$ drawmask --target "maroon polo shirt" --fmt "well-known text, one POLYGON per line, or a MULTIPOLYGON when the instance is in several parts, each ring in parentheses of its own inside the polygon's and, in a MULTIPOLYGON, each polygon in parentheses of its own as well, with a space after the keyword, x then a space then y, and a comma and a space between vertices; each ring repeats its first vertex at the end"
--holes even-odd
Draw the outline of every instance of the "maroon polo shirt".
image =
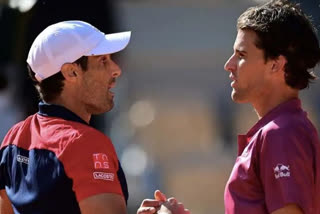
POLYGON ((296 204, 303 210, 305 214, 320 214, 320 144, 316 130, 313 125, 309 120, 306 113, 301 108, 301 103, 299 99, 293 99, 278 106, 271 111, 261 119, 257 123, 247 134, 238 136, 238 143, 239 149, 237 158, 229 179, 226 185, 224 198, 226 214, 265 214, 270 213, 283 207, 290 203, 296 204))

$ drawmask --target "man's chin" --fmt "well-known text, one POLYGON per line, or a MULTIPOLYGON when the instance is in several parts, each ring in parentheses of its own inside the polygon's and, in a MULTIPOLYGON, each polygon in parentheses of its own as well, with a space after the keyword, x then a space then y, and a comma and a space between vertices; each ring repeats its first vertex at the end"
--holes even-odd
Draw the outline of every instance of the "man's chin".
POLYGON ((112 103, 108 103, 106 106, 99 108, 97 108, 97 107, 93 109, 92 114, 93 115, 97 115, 102 114, 108 112, 112 110, 114 106, 114 105, 113 101, 112 103))
POLYGON ((111 111, 113 109, 114 105, 113 101, 112 103, 110 103, 105 107, 107 108, 103 109, 101 113, 105 113, 111 111))
POLYGON ((242 103, 248 103, 242 96, 237 93, 233 91, 231 95, 231 100, 232 98, 233 102, 241 104, 242 103))

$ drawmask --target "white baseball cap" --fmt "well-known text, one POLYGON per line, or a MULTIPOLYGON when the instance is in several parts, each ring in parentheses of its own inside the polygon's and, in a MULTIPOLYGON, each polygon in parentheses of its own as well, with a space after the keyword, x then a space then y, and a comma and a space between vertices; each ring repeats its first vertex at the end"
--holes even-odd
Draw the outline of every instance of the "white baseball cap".
POLYGON ((31 47, 28 55, 27 62, 35 74, 36 79, 40 82, 45 79, 59 72, 65 63, 72 63, 81 57, 116 53, 124 49, 128 45, 131 35, 130 31, 106 35, 90 24, 82 21, 64 21, 49 26, 38 35, 31 47))

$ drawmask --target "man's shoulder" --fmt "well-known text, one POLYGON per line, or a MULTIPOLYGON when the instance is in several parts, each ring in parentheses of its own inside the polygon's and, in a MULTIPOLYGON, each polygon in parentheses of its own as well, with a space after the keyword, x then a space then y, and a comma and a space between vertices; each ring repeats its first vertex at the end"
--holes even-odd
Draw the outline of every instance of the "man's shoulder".
POLYGON ((2 148, 8 145, 13 143, 13 142, 16 138, 16 137, 21 135, 24 136, 24 134, 25 130, 29 130, 32 129, 29 124, 30 124, 30 122, 34 116, 35 115, 32 115, 21 121, 16 123, 16 124, 11 127, 5 136, 1 144, 1 148, 2 148))
POLYGON ((64 133, 63 135, 59 133, 59 136, 64 137, 68 137, 76 139, 90 138, 99 139, 103 139, 108 138, 107 136, 98 130, 91 126, 86 124, 75 121, 67 120, 60 118, 41 116, 41 115, 37 117, 41 117, 43 121, 41 123, 42 128, 47 129, 47 132, 51 132, 56 133, 57 129, 60 133, 64 133))
POLYGON ((100 142, 106 142, 111 143, 111 141, 109 137, 100 131, 88 125, 76 122, 68 121, 67 124, 64 124, 64 132, 68 135, 73 135, 69 137, 71 138, 69 143, 75 143, 79 144, 79 143, 83 144, 90 143, 90 145, 93 145, 100 142))
POLYGON ((278 116, 261 128, 261 133, 264 139, 270 142, 279 142, 283 143, 292 141, 293 139, 298 142, 317 141, 318 137, 317 132, 314 126, 304 113, 300 113, 298 114, 282 114, 278 116))
POLYGON ((308 118, 305 112, 301 111, 293 113, 287 112, 289 113, 283 113, 278 115, 272 120, 264 126, 261 128, 266 132, 274 132, 280 134, 285 134, 289 132, 291 132, 296 133, 294 132, 309 131, 314 132, 315 128, 311 121, 308 118))
POLYGON ((91 157, 95 154, 108 154, 116 158, 115 150, 112 142, 110 138, 98 130, 92 127, 88 126, 84 124, 77 124, 73 129, 74 134, 64 141, 59 141, 62 145, 58 155, 61 160, 68 160, 74 158, 74 153, 83 157, 91 157))
POLYGON ((34 116, 35 115, 30 115, 32 116, 29 116, 25 119, 16 123, 16 124, 11 127, 7 133, 7 135, 13 135, 17 133, 18 131, 22 129, 26 126, 29 126, 26 124, 29 124, 32 119, 34 116))
POLYGON ((47 148, 47 149, 52 148, 58 147, 62 149, 74 143, 82 143, 90 142, 91 144, 95 144, 95 142, 99 142, 104 141, 104 142, 111 141, 106 135, 94 128, 88 125, 73 121, 65 120, 61 118, 43 116, 41 115, 35 114, 28 117, 24 120, 14 125, 9 131, 3 141, 2 147, 8 143, 18 142, 29 145, 26 147, 47 148), (16 139, 25 139, 22 143, 21 141, 16 139))
MULTIPOLYGON (((83 139, 98 140, 111 141, 109 137, 100 131, 90 126, 87 126, 88 127, 83 127, 83 129, 79 129, 79 130, 83 139)), ((83 125, 85 126, 87 125, 83 125)))

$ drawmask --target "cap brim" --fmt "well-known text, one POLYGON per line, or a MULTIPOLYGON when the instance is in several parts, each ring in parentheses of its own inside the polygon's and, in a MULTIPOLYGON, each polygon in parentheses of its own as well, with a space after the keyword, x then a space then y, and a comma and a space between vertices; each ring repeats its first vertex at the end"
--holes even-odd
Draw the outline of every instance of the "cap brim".
POLYGON ((110 34, 105 35, 105 39, 100 42, 97 46, 97 47, 90 51, 86 56, 99 55, 110 54, 118 52, 124 49, 128 44, 130 40, 131 36, 131 31, 127 31, 129 32, 125 32, 110 34))

